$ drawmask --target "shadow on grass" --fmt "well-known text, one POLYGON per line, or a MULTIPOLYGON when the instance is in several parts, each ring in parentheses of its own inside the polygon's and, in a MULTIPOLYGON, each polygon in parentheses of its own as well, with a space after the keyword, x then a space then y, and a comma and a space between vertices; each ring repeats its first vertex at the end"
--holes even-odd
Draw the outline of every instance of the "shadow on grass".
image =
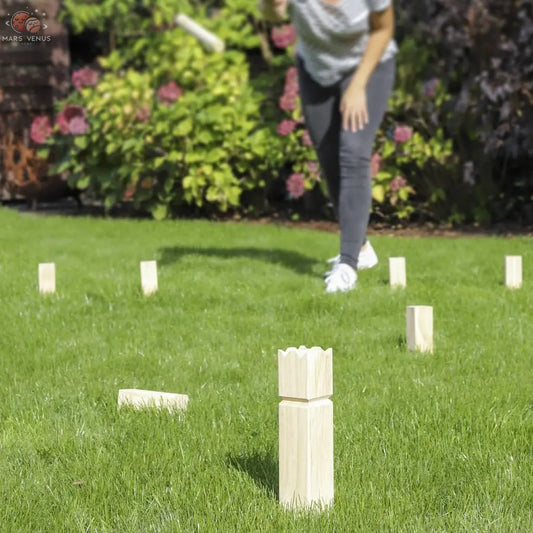
POLYGON ((268 496, 277 500, 279 495, 278 484, 278 464, 271 453, 259 452, 252 452, 254 453, 241 455, 228 454, 226 464, 235 469, 248 475, 255 483, 258 487, 266 492, 268 496))
POLYGON ((406 336, 401 334, 397 337, 397 347, 401 349, 405 349, 407 345, 407 343, 406 336))
POLYGON ((192 255, 221 258, 223 259, 246 258, 259 260, 286 267, 291 269, 300 274, 306 274, 313 275, 313 266, 317 264, 317 260, 313 258, 294 251, 279 249, 267 249, 248 247, 244 248, 198 247, 181 247, 177 246, 163 248, 159 250, 160 257, 159 262, 162 265, 167 265, 178 261, 185 256, 192 255))

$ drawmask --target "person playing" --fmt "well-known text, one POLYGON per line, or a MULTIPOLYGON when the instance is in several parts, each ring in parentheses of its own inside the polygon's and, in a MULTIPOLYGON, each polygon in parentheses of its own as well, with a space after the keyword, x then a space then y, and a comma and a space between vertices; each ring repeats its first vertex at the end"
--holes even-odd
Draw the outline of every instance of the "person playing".
POLYGON ((326 275, 326 293, 345 292, 355 288, 358 270, 375 266, 379 260, 366 236, 371 202, 371 181, 370 164, 374 139, 387 107, 394 83, 397 46, 393 39, 394 19, 392 0, 260 0, 259 6, 266 20, 272 22, 283 21, 289 14, 297 35, 297 61, 300 98, 306 125, 327 183, 329 195, 339 222, 340 230, 340 254, 330 260, 332 268, 326 275))

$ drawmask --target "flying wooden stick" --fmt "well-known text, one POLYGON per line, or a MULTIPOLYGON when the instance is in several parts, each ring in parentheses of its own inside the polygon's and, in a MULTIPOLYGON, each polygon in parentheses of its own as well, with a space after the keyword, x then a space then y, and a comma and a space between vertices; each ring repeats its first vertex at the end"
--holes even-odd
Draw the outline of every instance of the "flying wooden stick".
POLYGON ((224 41, 184 14, 178 14, 174 19, 176 24, 199 40, 208 50, 218 52, 224 51, 225 47, 224 41))

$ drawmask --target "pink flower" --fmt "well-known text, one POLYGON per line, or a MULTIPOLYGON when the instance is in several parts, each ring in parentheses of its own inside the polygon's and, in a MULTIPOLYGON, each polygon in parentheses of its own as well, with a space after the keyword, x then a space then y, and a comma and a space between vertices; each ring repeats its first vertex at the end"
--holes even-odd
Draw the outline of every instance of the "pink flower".
POLYGON ((291 120, 282 120, 278 125, 277 129, 277 133, 282 136, 286 136, 293 132, 297 124, 295 121, 291 120))
POLYGON ((285 111, 291 111, 297 109, 297 94, 293 93, 288 93, 286 92, 280 97, 279 102, 279 108, 285 111))
POLYGON ((92 86, 96 85, 98 81, 99 73, 95 70, 88 67, 84 67, 84 68, 74 71, 72 75, 72 83, 77 90, 87 86, 92 86))
POLYGON ((296 82, 289 82, 291 83, 286 83, 284 87, 284 94, 286 94, 291 95, 295 97, 298 95, 299 91, 298 83, 296 82))
POLYGON ((393 136, 396 143, 401 143, 406 142, 410 140, 413 134, 413 129, 408 126, 402 125, 395 128, 393 136))
POLYGON ((80 116, 74 116, 69 122, 68 126, 70 134, 75 135, 82 135, 86 133, 89 128, 89 125, 85 118, 80 116))
POLYGON ((302 137, 301 137, 303 145, 308 146, 312 146, 312 141, 308 130, 307 129, 302 131, 302 137))
POLYGON ((142 106, 136 111, 135 117, 139 122, 143 122, 144 123, 148 121, 150 117, 150 110, 149 106, 146 104, 142 106))
POLYGON ((48 138, 52 135, 53 129, 48 116, 36 116, 33 120, 31 125, 30 134, 31 140, 38 144, 44 144, 48 138))
POLYGON ((313 178, 318 182, 322 181, 321 180, 319 169, 317 162, 313 161, 307 161, 306 165, 312 177, 313 178))
MULTIPOLYGON (((56 124, 63 135, 67 135, 71 133, 70 128, 70 122, 75 118, 80 117, 85 120, 85 110, 83 107, 75 105, 66 105, 64 109, 57 115, 56 120, 56 124)), ((78 123, 78 127, 80 126, 78 123)))
POLYGON ((285 74, 285 85, 290 85, 296 83, 297 85, 298 77, 298 72, 296 66, 292 66, 287 69, 287 70, 285 74))
POLYGON ((424 82, 422 92, 425 97, 433 98, 436 94, 436 91, 441 81, 437 78, 431 78, 431 79, 424 82))
POLYGON ((370 165, 372 178, 376 178, 381 168, 382 164, 382 159, 379 153, 375 152, 372 156, 370 165))
POLYGON ((169 106, 176 101, 180 97, 184 90, 173 81, 172 81, 160 87, 157 93, 160 101, 164 106, 169 106))
POLYGON ((286 188, 291 198, 296 199, 300 198, 304 194, 305 190, 305 182, 303 174, 299 173, 294 173, 286 180, 286 188))
POLYGON ((272 28, 271 35, 272 40, 275 46, 279 48, 285 48, 289 46, 294 43, 296 35, 293 25, 285 24, 284 25, 277 27, 272 28))
POLYGON ((407 185, 407 180, 403 177, 399 175, 398 175, 390 182, 389 187, 392 192, 395 192, 399 190, 407 185))
POLYGON ((318 167, 317 162, 313 161, 307 161, 307 167, 310 172, 311 173, 313 174, 318 173, 318 167))
POLYGON ((123 200, 127 201, 131 200, 134 196, 136 191, 135 192, 135 187, 131 185, 128 185, 123 195, 123 200))
POLYGON ((286 72, 285 76, 284 91, 286 93, 297 94, 299 89, 298 82, 298 78, 297 71, 296 67, 290 67, 286 72))

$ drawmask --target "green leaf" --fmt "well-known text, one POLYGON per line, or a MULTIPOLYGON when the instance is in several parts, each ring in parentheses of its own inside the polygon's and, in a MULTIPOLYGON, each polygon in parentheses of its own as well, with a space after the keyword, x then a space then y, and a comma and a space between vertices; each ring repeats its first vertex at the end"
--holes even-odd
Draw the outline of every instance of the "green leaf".
POLYGON ((138 138, 137 137, 133 137, 126 140, 122 145, 122 152, 128 151, 129 150, 133 148, 137 148, 137 146, 141 144, 142 141, 138 138))
POLYGON ((74 141, 75 146, 76 146, 82 150, 87 148, 88 144, 88 140, 86 136, 77 136, 74 141))
POLYGON ((150 209, 152 215, 155 220, 164 220, 168 215, 168 206, 164 204, 157 204, 150 209))
POLYGON ((117 145, 116 144, 112 142, 107 145, 105 150, 106 154, 110 155, 116 151, 117 147, 117 145))
POLYGON ((49 157, 50 151, 48 148, 39 148, 36 153, 37 153, 37 156, 43 159, 47 159, 49 157))
POLYGON ((88 176, 83 176, 85 177, 78 179, 76 185, 77 189, 81 190, 86 189, 89 185, 90 181, 90 177, 88 176))
POLYGON ((172 134, 176 137, 182 137, 186 136, 191 132, 193 128, 192 122, 190 119, 186 119, 184 120, 183 120, 173 129, 172 134))
POLYGON ((391 156, 395 151, 396 147, 395 148, 395 143, 392 141, 387 141, 384 146, 381 155, 384 160, 391 156))
POLYGON ((384 186, 382 185, 374 185, 372 188, 372 195, 373 199, 379 203, 383 203, 385 198, 385 195, 386 191, 384 186))
POLYGON ((407 201, 407 200, 409 196, 409 189, 406 187, 402 187, 398 192, 398 194, 399 198, 403 201, 407 201))
POLYGON ((104 202, 105 210, 108 211, 115 205, 116 201, 116 195, 117 194, 114 193, 107 195, 104 202))

